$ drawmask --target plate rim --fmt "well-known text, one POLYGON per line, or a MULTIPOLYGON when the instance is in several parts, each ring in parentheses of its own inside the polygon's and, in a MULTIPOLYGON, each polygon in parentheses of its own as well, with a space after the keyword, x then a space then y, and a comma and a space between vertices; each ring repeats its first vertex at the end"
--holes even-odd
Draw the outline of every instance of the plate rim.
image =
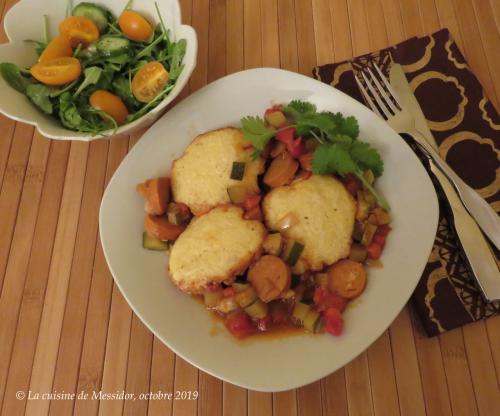
MULTIPOLYGON (((104 243, 105 239, 103 232, 105 228, 103 221, 104 207, 107 201, 109 191, 113 186, 114 181, 127 164, 128 159, 133 157, 134 150, 139 153, 148 142, 148 137, 154 134, 155 125, 170 114, 168 112, 158 119, 142 136, 131 151, 127 153, 110 180, 103 194, 99 214, 99 230, 103 252, 111 274, 115 283, 130 307, 145 326, 171 350, 193 366, 217 378, 246 389, 264 392, 277 392, 291 390, 314 382, 326 376, 343 367, 367 350, 387 329, 391 325, 408 302, 420 279, 416 279, 412 289, 398 308, 398 311, 383 329, 379 328, 371 338, 367 344, 361 347, 352 355, 350 359, 334 369, 328 368, 320 374, 316 373, 314 377, 309 377, 299 384, 292 386, 284 386, 280 388, 264 388, 252 384, 234 380, 219 373, 211 367, 207 367, 194 360, 175 347, 156 330, 146 319, 142 317, 136 306, 130 300, 115 274, 111 265, 108 251, 104 243)), ((324 83, 310 77, 294 72, 276 68, 262 67, 243 70, 227 75, 208 84, 191 94, 175 106, 175 108, 189 106, 191 101, 195 101, 197 97, 231 80, 259 73, 264 77, 266 73, 280 73, 287 76, 293 76, 305 80, 319 83, 323 87, 327 87, 324 83)), ((425 202, 433 206, 433 218, 428 218, 433 224, 434 235, 437 230, 439 215, 439 208, 437 194, 428 173, 426 173, 426 180, 432 189, 432 201, 425 202)), ((346 99, 370 112, 370 110, 352 97, 333 87, 329 87, 334 89, 346 99)), ((434 238, 427 243, 426 257, 432 252, 434 238)), ((419 268, 419 275, 423 272, 427 263, 425 260, 419 268)), ((420 164, 418 157, 410 148, 409 150, 420 164)))

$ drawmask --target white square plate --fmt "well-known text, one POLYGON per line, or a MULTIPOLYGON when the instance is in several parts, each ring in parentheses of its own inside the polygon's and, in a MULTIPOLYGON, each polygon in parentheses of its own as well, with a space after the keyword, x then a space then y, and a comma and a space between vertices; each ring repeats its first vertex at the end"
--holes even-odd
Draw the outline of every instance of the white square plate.
POLYGON ((299 74, 281 70, 260 68, 236 73, 214 82, 185 99, 157 122, 132 149, 114 175, 104 195, 100 212, 100 232, 106 259, 117 284, 134 311, 157 337, 184 359, 208 373, 239 386, 260 391, 281 391, 305 385, 325 376, 348 363, 375 341, 392 322, 408 300, 420 277, 433 244, 438 218, 438 205, 433 185, 419 160, 405 143, 390 127, 361 104, 334 88, 299 74), (135 191, 135 185, 149 178, 169 174, 172 161, 179 156, 196 135, 210 130, 227 126, 238 126, 241 116, 260 115, 273 103, 286 103, 293 99, 309 100, 323 110, 337 111, 356 116, 360 125, 362 139, 371 143, 380 151, 385 164, 385 172, 377 184, 390 202, 393 228, 383 254, 383 269, 369 269, 369 279, 366 291, 345 313, 345 329, 342 336, 318 335, 302 335, 237 342, 224 329, 213 335, 213 319, 202 305, 177 290, 166 275, 167 257, 163 254, 142 249, 143 201, 135 191))

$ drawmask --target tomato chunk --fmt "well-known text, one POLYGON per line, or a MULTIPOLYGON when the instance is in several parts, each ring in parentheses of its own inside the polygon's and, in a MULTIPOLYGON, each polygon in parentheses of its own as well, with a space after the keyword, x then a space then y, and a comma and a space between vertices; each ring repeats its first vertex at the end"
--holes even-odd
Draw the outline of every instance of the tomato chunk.
POLYGON ((282 110, 282 106, 278 104, 274 104, 271 108, 266 109, 265 114, 269 114, 275 112, 280 111, 282 110))
POLYGON ((379 244, 375 242, 372 242, 367 248, 368 257, 371 259, 376 260, 380 258, 382 251, 382 246, 379 244))
POLYGON ((295 128, 291 127, 280 131, 276 134, 276 140, 277 140, 285 144, 289 153, 295 158, 297 158, 306 151, 301 137, 295 138, 295 128))
POLYGON ((234 312, 227 316, 225 322, 226 328, 230 331, 232 335, 239 339, 241 339, 256 332, 255 324, 251 321, 250 317, 243 311, 239 310, 234 312))
POLYGON ((325 330, 329 333, 335 336, 341 335, 343 328, 343 319, 338 309, 334 308, 329 308, 324 312, 325 324, 325 330))
POLYGON ((318 287, 315 291, 313 301, 316 306, 318 311, 323 311, 327 310, 331 308, 335 308, 341 312, 343 312, 347 304, 347 300, 338 294, 336 293, 332 293, 322 288, 318 287))
POLYGON ((354 196, 356 196, 358 191, 362 188, 360 180, 355 176, 351 174, 347 174, 343 179, 343 183, 344 185, 348 191, 350 193, 354 196))
POLYGON ((249 211, 259 205, 261 199, 261 195, 255 194, 248 194, 245 198, 243 202, 243 206, 246 211, 249 211))

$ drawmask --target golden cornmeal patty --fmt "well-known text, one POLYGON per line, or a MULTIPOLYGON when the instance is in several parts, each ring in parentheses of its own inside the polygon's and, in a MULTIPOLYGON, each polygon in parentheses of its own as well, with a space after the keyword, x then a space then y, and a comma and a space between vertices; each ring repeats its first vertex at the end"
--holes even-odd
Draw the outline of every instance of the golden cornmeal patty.
POLYGON ((175 201, 188 205, 194 215, 201 215, 216 206, 230 203, 227 188, 234 185, 242 185, 247 187, 250 192, 259 193, 259 188, 257 182, 257 176, 264 170, 264 161, 259 158, 255 161, 251 160, 252 149, 244 139, 241 129, 231 128, 225 128, 205 133, 197 137, 193 141, 186 149, 183 155, 173 163, 171 177, 172 194, 175 201), (245 172, 242 180, 236 180, 230 179, 233 162, 245 162, 245 172))
POLYGON ((200 294, 211 283, 226 282, 231 281, 236 274, 242 273, 261 252, 262 245, 267 233, 265 227, 260 221, 243 219, 243 209, 232 204, 215 208, 203 215, 193 219, 186 229, 175 242, 170 253, 169 264, 169 272, 174 284, 187 293, 200 294))
POLYGON ((296 269, 319 271, 326 265, 330 265, 342 258, 348 256, 352 242, 351 238, 355 219, 356 207, 355 201, 341 182, 331 176, 313 175, 310 178, 277 188, 268 193, 263 201, 263 208, 266 224, 270 229, 279 231, 280 222, 286 216, 290 214, 293 219, 291 227, 280 232, 288 239, 292 239, 304 244, 304 249, 298 261, 296 269))

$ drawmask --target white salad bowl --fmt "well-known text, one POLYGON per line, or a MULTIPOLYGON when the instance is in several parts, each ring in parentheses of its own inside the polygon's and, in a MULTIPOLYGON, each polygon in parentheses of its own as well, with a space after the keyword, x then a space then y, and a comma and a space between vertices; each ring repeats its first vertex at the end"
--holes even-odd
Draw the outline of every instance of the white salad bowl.
MULTIPOLYGON (((171 31, 172 40, 186 39, 187 44, 186 51, 183 61, 184 67, 172 90, 155 108, 140 118, 131 123, 121 126, 115 131, 106 132, 93 136, 88 133, 81 133, 65 128, 58 120, 39 111, 27 97, 9 86, 0 75, 0 112, 12 119, 34 125, 43 136, 54 139, 89 141, 118 134, 129 134, 136 130, 147 126, 154 122, 165 110, 166 106, 176 98, 187 83, 196 65, 197 47, 197 37, 193 27, 181 24, 180 6, 177 0, 162 0, 157 2, 158 6, 166 27, 171 31)), ((30 67, 37 62, 37 56, 32 43, 25 42, 25 40, 41 40, 43 31, 43 14, 48 17, 49 34, 54 37, 58 32, 58 25, 66 16, 66 9, 68 2, 64 0, 20 0, 7 13, 4 20, 5 31, 9 39, 8 43, 0 45, 0 62, 11 62, 22 68, 30 67)), ((139 12, 156 24, 159 20, 157 14, 154 1, 136 0, 133 4, 133 9, 139 12)), ((125 7, 127 0, 112 0, 100 1, 94 2, 103 5, 117 17, 125 7)), ((82 1, 74 1, 74 7, 82 1)))
POLYGON ((227 381, 253 390, 266 391, 286 390, 310 383, 329 374, 355 358, 380 336, 396 317, 408 300, 422 274, 434 241, 438 217, 438 205, 434 188, 422 164, 403 140, 382 120, 360 103, 334 88, 299 74, 281 70, 260 68, 233 74, 212 83, 185 99, 153 125, 126 157, 112 178, 104 194, 100 211, 100 234, 105 256, 116 283, 134 311, 153 333, 181 357, 206 372, 227 381), (303 334, 283 337, 256 337, 243 342, 237 341, 219 323, 215 322, 203 305, 176 289, 167 273, 167 255, 142 248, 144 201, 135 191, 135 185, 150 178, 168 175, 173 160, 181 155, 188 144, 200 133, 228 126, 239 126, 241 117, 249 115, 262 116, 264 110, 274 103, 287 103, 293 99, 312 101, 320 110, 329 110, 355 116, 360 124, 360 136, 379 150, 385 165, 384 174, 376 183, 391 205, 392 227, 382 258, 384 268, 369 268, 367 290, 344 312, 345 328, 341 336, 303 334))

